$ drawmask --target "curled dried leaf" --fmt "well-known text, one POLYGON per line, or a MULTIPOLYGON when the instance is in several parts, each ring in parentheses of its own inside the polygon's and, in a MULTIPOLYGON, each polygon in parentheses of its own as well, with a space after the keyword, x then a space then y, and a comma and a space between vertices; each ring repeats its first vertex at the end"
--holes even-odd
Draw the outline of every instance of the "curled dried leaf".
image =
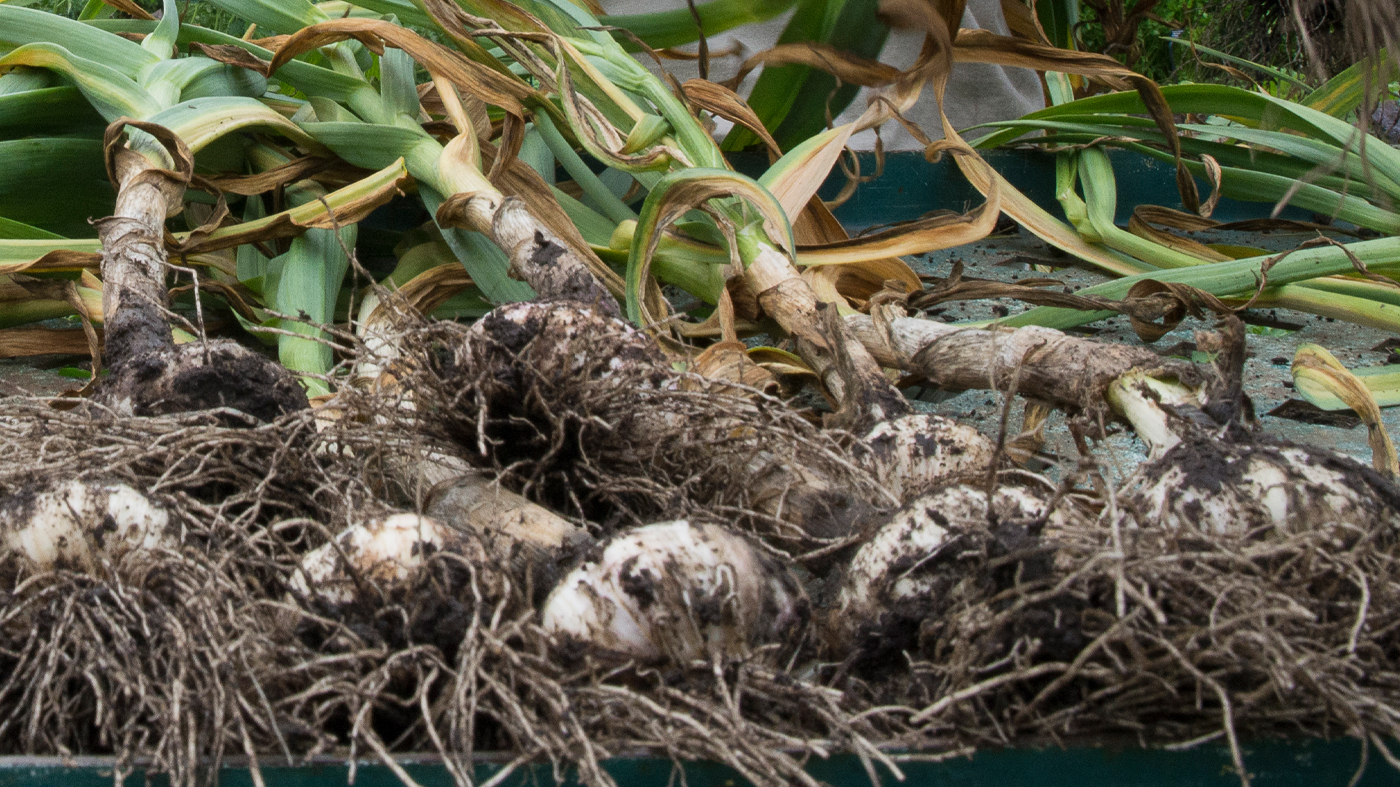
MULTIPOLYGON (((769 395, 779 394, 780 386, 775 376, 768 370, 754 362, 748 355, 748 348, 742 341, 730 340, 714 344, 704 350, 693 362, 693 371, 710 380, 736 383, 747 388, 756 390, 769 395)), ((731 395, 743 395, 743 390, 727 386, 710 386, 705 390, 731 395)), ((686 383, 690 387, 699 388, 695 383, 686 383)))
POLYGON ((345 18, 321 23, 302 29, 288 38, 277 50, 275 57, 268 65, 269 75, 300 54, 347 39, 357 40, 373 51, 382 52, 384 46, 393 46, 404 51, 435 77, 445 78, 461 89, 523 120, 525 110, 522 102, 535 99, 535 91, 523 82, 430 41, 407 29, 382 20, 359 18, 345 18))
POLYGON ((703 79, 690 79, 681 86, 688 102, 694 106, 728 120, 752 132, 763 141, 769 153, 770 163, 780 157, 782 153, 779 145, 754 111, 731 87, 703 79))
POLYGON ((1305 344, 1297 350, 1291 367, 1295 385, 1311 385, 1320 387, 1343 401, 1360 416, 1368 431, 1368 439, 1373 455, 1373 465, 1376 470, 1393 478, 1400 476, 1400 459, 1381 418, 1380 409, 1374 397, 1366 385, 1324 348, 1315 344, 1305 344))
POLYGON ((187 254, 215 251, 270 239, 294 236, 310 228, 331 229, 358 222, 378 207, 404 191, 409 177, 402 158, 392 164, 362 180, 331 193, 321 199, 253 221, 221 227, 200 235, 192 235, 177 244, 172 252, 187 254))

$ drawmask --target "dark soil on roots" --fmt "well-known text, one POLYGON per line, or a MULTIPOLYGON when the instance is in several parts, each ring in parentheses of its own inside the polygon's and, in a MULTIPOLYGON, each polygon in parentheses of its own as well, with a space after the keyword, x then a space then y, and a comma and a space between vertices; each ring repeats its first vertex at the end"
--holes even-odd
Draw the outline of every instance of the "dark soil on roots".
MULTIPOLYGON (((129 413, 142 416, 221 410, 237 411, 257 422, 268 422, 280 416, 309 407, 306 395, 291 373, 270 359, 228 341, 188 343, 167 352, 141 354, 130 358, 98 389, 97 401, 119 405, 129 401, 129 413)), ((219 416, 229 425, 248 420, 232 412, 219 416)))

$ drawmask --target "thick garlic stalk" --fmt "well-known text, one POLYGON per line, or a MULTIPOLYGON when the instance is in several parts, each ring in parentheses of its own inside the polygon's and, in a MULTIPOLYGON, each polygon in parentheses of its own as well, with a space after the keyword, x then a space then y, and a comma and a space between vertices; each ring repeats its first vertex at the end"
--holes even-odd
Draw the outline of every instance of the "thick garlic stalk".
POLYGON ((591 545, 591 540, 586 531, 549 510, 499 486, 479 472, 469 472, 436 487, 430 492, 426 510, 430 516, 459 530, 469 530, 485 537, 500 536, 539 548, 553 550, 574 550, 591 545))
POLYGON ((1115 380, 1135 369, 1153 370, 1153 376, 1195 383, 1203 380, 1203 370, 1193 363, 1163 358, 1147 348, 1099 342, 1067 335, 1057 330, 1033 326, 1014 329, 975 329, 918 318, 901 317, 876 319, 862 314, 845 318, 848 325, 880 362, 918 375, 943 390, 996 390, 1020 394, 1074 412, 1103 413, 1106 391, 1115 380))
POLYGON ((1115 412, 1129 421, 1137 435, 1147 447, 1149 459, 1155 460, 1180 442, 1181 437, 1172 423, 1173 417, 1164 406, 1199 406, 1203 400, 1195 390, 1177 383, 1164 381, 1134 370, 1122 375, 1111 383, 1106 392, 1106 399, 1115 412))
POLYGON ((537 602, 554 586, 573 559, 593 545, 594 541, 587 531, 547 509, 503 488, 480 473, 471 472, 434 487, 428 494, 425 510, 428 515, 457 531, 471 534, 485 547, 498 567, 506 571, 512 581, 531 590, 531 595, 537 602))
POLYGON ((74 480, 63 483, 51 490, 27 495, 13 495, 0 505, 0 532, 9 551, 23 556, 39 571, 61 568, 95 571, 106 560, 115 560, 132 551, 150 551, 174 547, 179 541, 171 531, 169 513, 138 491, 124 484, 74 480))
POLYGON ((265 422, 307 406, 307 397, 288 370, 232 341, 205 341, 176 347, 166 316, 166 254, 163 236, 166 217, 180 211, 185 188, 193 175, 194 157, 184 141, 158 125, 120 118, 108 126, 103 145, 117 192, 114 215, 94 222, 103 247, 101 270, 103 282, 104 356, 111 375, 104 379, 94 398, 122 414, 141 416, 229 407, 265 422), (129 146, 123 142, 127 125, 142 131, 129 146))
POLYGON ((667 660, 679 666, 710 658, 741 658, 760 645, 791 642, 808 619, 810 603, 793 574, 744 538, 721 527, 678 521, 641 527, 621 534, 600 546, 591 557, 565 577, 546 602, 542 615, 545 629, 566 640, 582 643, 596 654, 650 662, 667 660))

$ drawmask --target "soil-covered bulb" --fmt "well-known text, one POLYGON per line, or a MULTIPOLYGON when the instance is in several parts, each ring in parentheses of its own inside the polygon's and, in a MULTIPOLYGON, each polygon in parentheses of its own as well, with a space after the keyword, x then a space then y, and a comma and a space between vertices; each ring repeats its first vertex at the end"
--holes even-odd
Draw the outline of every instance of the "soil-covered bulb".
POLYGON ((641 527, 618 535, 600 545, 582 564, 568 574, 547 600, 543 612, 543 627, 558 636, 562 643, 576 642, 597 656, 685 665, 712 657, 726 660, 745 656, 759 645, 791 642, 809 619, 810 602, 792 573, 745 538, 721 527, 677 521, 641 527))
POLYGON ((1359 528, 1365 533, 1380 527, 1400 528, 1400 488, 1368 466, 1325 449, 1258 437, 1246 437, 1236 442, 1216 439, 1210 434, 1197 434, 1183 440, 1160 458, 1140 466, 1123 488, 1120 506, 1139 526, 1197 530, 1210 535, 1265 535, 1275 527, 1287 533, 1331 524, 1359 528))
POLYGON ((58 567, 94 571, 106 559, 115 561, 131 551, 169 548, 178 544, 178 537, 172 533, 169 512, 137 490, 125 484, 72 480, 47 489, 13 495, 0 504, 0 529, 6 547, 11 553, 21 555, 37 569, 44 572, 58 567))
POLYGON ((532 301, 506 305, 496 308, 471 327, 467 343, 472 355, 470 368, 493 371, 496 381, 517 392, 526 387, 525 383, 564 384, 585 378, 594 379, 624 378, 667 371, 664 356, 651 338, 618 319, 578 303, 569 301, 532 301))
POLYGON ((1066 504, 1051 510, 1047 498, 1025 487, 1001 485, 989 496, 985 486, 956 484, 923 495, 899 510, 856 552, 847 570, 828 627, 828 643, 835 657, 878 658, 880 650, 895 654, 914 649, 924 621, 938 619, 965 599, 986 595, 988 586, 1027 580, 1053 571, 1051 549, 1040 549, 1042 532, 1079 513, 1066 504), (1015 552, 1024 556, 997 570, 989 570, 989 561, 1015 552))
POLYGON ((372 519, 343 531, 335 539, 308 553, 302 559, 301 570, 293 576, 291 582, 293 589, 305 597, 313 597, 332 606, 348 605, 358 601, 373 602, 376 596, 404 584, 435 552, 448 551, 460 555, 475 566, 489 566, 485 551, 475 540, 448 528, 430 518, 406 512, 372 519))
POLYGON ((897 497, 904 501, 967 474, 987 470, 995 454, 994 444, 974 428, 941 416, 914 414, 879 423, 865 437, 872 453, 872 469, 877 478, 897 497))

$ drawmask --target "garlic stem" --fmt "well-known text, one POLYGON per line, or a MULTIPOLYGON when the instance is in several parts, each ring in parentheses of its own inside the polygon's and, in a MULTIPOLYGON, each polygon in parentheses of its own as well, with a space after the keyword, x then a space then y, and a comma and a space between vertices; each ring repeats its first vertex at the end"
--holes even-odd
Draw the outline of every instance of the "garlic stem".
POLYGON ((1106 392, 1106 399, 1115 412, 1127 420, 1147 446, 1149 459, 1155 460, 1180 442, 1181 438, 1171 424, 1171 417, 1161 405, 1198 405, 1203 403, 1194 389, 1179 383, 1160 380, 1139 371, 1132 371, 1120 376, 1111 383, 1106 392))

